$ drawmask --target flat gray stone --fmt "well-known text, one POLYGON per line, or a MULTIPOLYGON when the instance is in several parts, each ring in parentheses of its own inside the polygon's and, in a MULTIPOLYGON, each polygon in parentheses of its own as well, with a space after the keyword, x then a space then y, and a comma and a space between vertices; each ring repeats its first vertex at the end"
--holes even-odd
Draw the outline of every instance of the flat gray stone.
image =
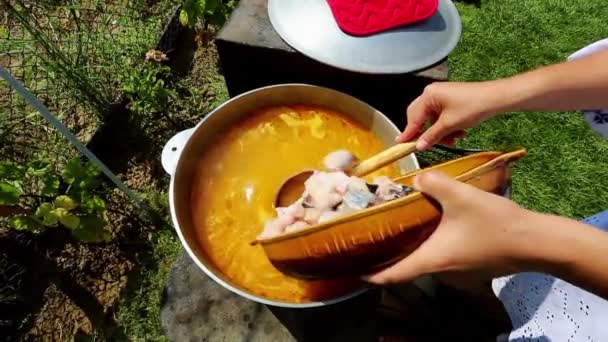
POLYGON ((433 301, 411 284, 405 284, 368 292, 350 300, 325 307, 306 309, 289 309, 262 305, 241 297, 221 287, 200 270, 184 251, 176 260, 170 272, 161 303, 161 325, 169 340, 182 342, 197 341, 286 341, 347 341, 351 342, 380 340, 400 342, 419 341, 493 341, 499 334, 510 331, 512 326, 501 303, 483 286, 478 289, 465 292, 444 286, 438 288, 437 296, 433 301))
POLYGON ((177 259, 170 273, 165 290, 161 311, 161 324, 168 338, 172 341, 295 341, 290 333, 265 306, 243 298, 223 288, 201 271, 184 251, 177 259))
POLYGON ((161 323, 166 336, 172 341, 333 341, 374 341, 376 326, 376 307, 380 297, 378 291, 372 291, 348 301, 323 308, 301 309, 289 309, 262 305, 239 296, 225 289, 216 283, 197 267, 185 252, 177 259, 169 275, 161 306, 161 323))

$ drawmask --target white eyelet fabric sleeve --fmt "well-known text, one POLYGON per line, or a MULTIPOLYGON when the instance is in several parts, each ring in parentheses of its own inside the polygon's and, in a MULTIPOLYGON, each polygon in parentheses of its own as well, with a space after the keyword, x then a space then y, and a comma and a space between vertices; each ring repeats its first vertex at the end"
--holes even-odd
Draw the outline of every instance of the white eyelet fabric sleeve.
MULTIPOLYGON (((593 130, 604 137, 608 137, 608 109, 589 109, 591 110, 582 111, 586 121, 593 130)), ((567 61, 570 61, 589 56, 600 51, 608 50, 608 38, 596 42, 585 47, 569 56, 567 61)), ((608 98, 608 93, 606 95, 608 98)))
MULTIPOLYGON (((608 301, 560 279, 541 273, 529 272, 531 273, 521 273, 494 279, 492 283, 493 292, 501 300, 513 323, 513 331, 506 335, 497 337, 497 341, 556 341, 573 342, 608 341, 608 301)), ((604 136, 608 136, 608 110, 599 109, 584 111, 585 118, 593 130, 604 136)), ((572 54, 567 60, 574 60, 608 48, 608 38, 594 43, 572 54)), ((593 221, 594 216, 584 221, 601 229, 607 230, 608 224, 600 225, 593 221)), ((608 211, 601 214, 607 217, 608 211)), ((608 221, 604 216, 604 221, 608 221)))

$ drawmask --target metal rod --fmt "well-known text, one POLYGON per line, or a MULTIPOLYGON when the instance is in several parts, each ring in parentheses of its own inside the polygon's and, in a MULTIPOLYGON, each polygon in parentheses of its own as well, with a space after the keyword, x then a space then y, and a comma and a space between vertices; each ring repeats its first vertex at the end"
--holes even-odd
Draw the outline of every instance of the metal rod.
POLYGON ((433 149, 442 150, 444 151, 462 155, 469 153, 475 153, 486 152, 486 150, 478 149, 464 149, 460 148, 450 147, 443 145, 437 144, 432 147, 433 149))
POLYGON ((59 120, 28 90, 3 67, 0 67, 0 76, 8 82, 10 86, 14 89, 55 128, 61 132, 73 145, 95 165, 122 191, 129 196, 134 203, 142 208, 142 200, 132 191, 101 161, 59 120))

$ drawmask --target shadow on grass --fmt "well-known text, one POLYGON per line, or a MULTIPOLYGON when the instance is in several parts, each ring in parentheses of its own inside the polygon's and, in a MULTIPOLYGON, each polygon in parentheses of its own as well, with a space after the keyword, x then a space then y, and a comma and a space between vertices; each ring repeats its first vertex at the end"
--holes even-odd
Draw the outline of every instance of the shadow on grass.
MULTIPOLYGON (((10 284, 2 284, 1 290, 7 289, 12 291, 0 291, 0 334, 8 341, 18 341, 33 337, 45 339, 57 333, 52 324, 71 324, 86 318, 90 321, 92 330, 90 335, 81 329, 76 332, 75 341, 90 341, 94 340, 125 341, 131 340, 128 335, 129 327, 117 320, 117 310, 122 301, 129 301, 142 296, 141 287, 149 287, 144 275, 157 272, 159 261, 154 254, 154 242, 148 237, 161 229, 175 235, 174 231, 163 225, 158 216, 143 220, 137 214, 121 212, 121 230, 117 239, 107 245, 115 245, 106 250, 106 244, 99 244, 83 253, 62 253, 70 243, 81 252, 84 246, 77 247, 68 230, 59 228, 50 229, 38 235, 7 230, 5 234, 0 234, 0 265, 6 265, 0 275, 4 278, 11 280, 10 284), (75 308, 82 311, 85 317, 71 314, 75 308), (130 270, 123 265, 126 261, 136 266, 130 270), (119 277, 126 276, 126 284, 119 281, 119 277), (97 282, 104 284, 103 288, 97 288, 97 282), (120 292, 110 292, 110 286, 120 292), (60 293, 49 292, 52 287, 60 293), (49 314, 53 321, 48 322, 49 314), (61 296, 68 297, 65 302, 61 296), (113 263, 107 266, 106 261, 113 263)), ((64 338, 72 339, 69 330, 64 338)))
POLYGON ((34 318, 40 311, 45 304, 44 295, 49 286, 54 285, 60 290, 78 307, 82 310, 90 321, 96 334, 111 340, 126 340, 127 338, 113 319, 111 310, 105 312, 104 307, 90 291, 82 286, 67 272, 61 269, 57 263, 48 257, 47 249, 61 249, 70 239, 68 233, 61 230, 55 230, 50 234, 48 234, 37 240, 28 234, 9 234, 13 236, 0 238, 0 249, 13 263, 18 264, 24 275, 21 282, 18 296, 24 300, 13 308, 12 314, 15 320, 21 319, 24 323, 9 333, 13 336, 6 336, 18 340, 32 328, 35 322, 34 318), (43 245, 39 242, 48 237, 43 245))
POLYGON ((167 64, 171 67, 174 77, 179 78, 186 76, 192 71, 195 52, 197 48, 196 38, 196 34, 193 29, 185 28, 177 35, 175 42, 175 49, 167 53, 169 60, 167 64))
POLYGON ((456 0, 454 1, 459 2, 467 4, 473 5, 478 8, 481 8, 481 0, 456 0))

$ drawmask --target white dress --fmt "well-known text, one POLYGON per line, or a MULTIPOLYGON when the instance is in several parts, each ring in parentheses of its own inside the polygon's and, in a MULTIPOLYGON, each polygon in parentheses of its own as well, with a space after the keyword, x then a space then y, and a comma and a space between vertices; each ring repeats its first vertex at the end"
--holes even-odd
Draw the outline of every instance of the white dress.
MULTIPOLYGON (((608 301, 555 277, 540 273, 529 272, 516 274, 499 278, 493 280, 492 287, 495 294, 504 305, 514 326, 513 332, 505 336, 499 336, 497 341, 562 341, 567 342, 608 341, 608 301)), ((592 129, 603 136, 608 138, 608 110, 584 110, 585 119, 592 129)), ((608 49, 608 38, 594 43, 580 50, 569 56, 568 61, 583 57, 604 49, 608 49)), ((608 210, 584 221, 601 229, 608 230, 608 210)))

